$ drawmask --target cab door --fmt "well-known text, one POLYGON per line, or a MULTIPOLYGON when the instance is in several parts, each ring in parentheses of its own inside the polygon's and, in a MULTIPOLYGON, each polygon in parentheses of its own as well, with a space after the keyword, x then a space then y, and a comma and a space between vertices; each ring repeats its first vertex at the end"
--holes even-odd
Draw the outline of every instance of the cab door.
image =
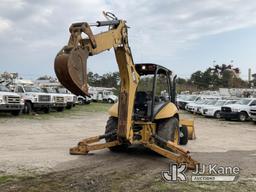
POLYGON ((169 72, 161 68, 157 70, 155 76, 154 91, 152 109, 152 117, 154 118, 155 115, 166 105, 171 102, 171 94, 170 77, 169 72))

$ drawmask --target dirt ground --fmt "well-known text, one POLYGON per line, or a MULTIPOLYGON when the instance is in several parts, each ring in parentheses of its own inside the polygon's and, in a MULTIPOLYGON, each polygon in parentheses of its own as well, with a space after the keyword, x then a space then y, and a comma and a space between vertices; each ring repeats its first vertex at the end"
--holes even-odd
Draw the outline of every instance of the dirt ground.
MULTIPOLYGON (((255 191, 256 185, 256 125, 250 122, 243 123, 237 122, 229 122, 201 117, 182 112, 181 116, 188 118, 195 118, 195 126, 197 139, 189 142, 185 147, 191 151, 191 156, 202 164, 217 164, 223 166, 238 166, 240 169, 239 177, 237 182, 176 182, 169 183, 162 180, 161 172, 169 169, 169 160, 158 155, 140 146, 135 146, 122 153, 114 153, 107 150, 101 150, 86 156, 73 156, 69 155, 69 148, 76 145, 79 140, 91 136, 102 134, 108 117, 107 113, 100 111, 92 112, 82 109, 89 106, 80 106, 73 113, 69 112, 65 115, 66 111, 61 115, 53 116, 41 114, 37 116, 29 117, 18 117, 4 116, 0 117, 0 191, 97 191, 255 191)), ((192 173, 189 170, 188 175, 192 173)))

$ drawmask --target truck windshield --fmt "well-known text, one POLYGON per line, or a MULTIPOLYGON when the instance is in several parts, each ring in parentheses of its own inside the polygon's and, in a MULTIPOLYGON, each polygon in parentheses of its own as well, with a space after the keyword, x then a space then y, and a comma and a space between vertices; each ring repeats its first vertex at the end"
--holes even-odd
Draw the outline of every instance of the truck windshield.
POLYGON ((47 88, 43 88, 44 92, 49 93, 57 93, 57 91, 51 87, 45 87, 47 88))
POLYGON ((10 92, 10 90, 6 87, 2 85, 0 85, 0 91, 3 92, 10 92))
POLYGON ((58 88, 58 91, 56 92, 64 94, 68 94, 67 90, 64 88, 58 88))
POLYGON ((207 105, 215 105, 217 102, 217 100, 212 100, 208 102, 207 105))
POLYGON ((201 99, 195 102, 197 104, 203 104, 208 100, 201 99))
POLYGON ((187 96, 185 95, 179 95, 178 94, 177 99, 183 100, 186 99, 187 96))
POLYGON ((238 101, 235 103, 237 104, 243 105, 247 105, 253 100, 249 99, 242 99, 238 101))
POLYGON ((196 101, 194 100, 198 97, 196 96, 190 96, 186 99, 189 101, 196 101))
POLYGON ((28 86, 24 87, 24 88, 26 92, 41 92, 41 89, 37 87, 28 86))
POLYGON ((218 103, 217 101, 215 105, 218 106, 222 106, 227 102, 225 101, 218 101, 218 103))

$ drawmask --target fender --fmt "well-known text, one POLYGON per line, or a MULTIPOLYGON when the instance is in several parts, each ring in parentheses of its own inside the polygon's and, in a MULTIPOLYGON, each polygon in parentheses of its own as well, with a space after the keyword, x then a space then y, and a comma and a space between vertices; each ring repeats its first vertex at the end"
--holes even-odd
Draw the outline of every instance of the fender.
MULTIPOLYGON (((176 106, 172 103, 170 102, 158 111, 155 116, 154 119, 162 119, 171 117, 175 116, 179 117, 177 116, 178 114, 178 110, 176 106)), ((116 103, 109 108, 108 113, 109 115, 114 117, 118 117, 118 102, 116 103)))
POLYGON ((108 113, 110 116, 114 117, 118 117, 118 102, 114 104, 109 108, 108 113))
POLYGON ((155 114, 154 119, 155 120, 169 118, 174 116, 178 116, 177 117, 179 120, 178 114, 178 110, 175 104, 171 103, 170 101, 169 103, 165 105, 155 114))

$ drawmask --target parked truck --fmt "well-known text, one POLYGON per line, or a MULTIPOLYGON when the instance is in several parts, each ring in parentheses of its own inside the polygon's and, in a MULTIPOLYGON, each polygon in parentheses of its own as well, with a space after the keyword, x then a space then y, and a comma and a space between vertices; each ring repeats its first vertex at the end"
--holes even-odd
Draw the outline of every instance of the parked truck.
POLYGON ((78 104, 82 105, 85 104, 90 104, 92 100, 92 98, 87 96, 78 96, 77 99, 78 104))
POLYGON ((47 93, 51 96, 52 108, 53 109, 59 112, 62 112, 65 108, 67 106, 67 102, 65 100, 65 95, 63 94, 57 93, 56 89, 55 89, 51 87, 42 87, 41 89, 46 93, 47 93))
POLYGON ((256 106, 252 106, 250 110, 250 116, 251 118, 254 122, 256 125, 256 106))
POLYGON ((65 88, 61 87, 57 87, 56 89, 57 93, 58 93, 64 96, 65 98, 66 105, 66 109, 70 109, 75 106, 77 100, 77 96, 73 94, 72 94, 65 88))
POLYGON ((244 98, 234 103, 236 104, 225 105, 222 107, 221 108, 221 114, 220 112, 221 117, 227 120, 235 119, 243 122, 244 121, 248 120, 250 117, 250 108, 254 106, 256 106, 256 98, 244 98))
POLYGON ((19 115, 21 112, 24 106, 24 101, 18 94, 11 92, 8 88, 3 85, 0 85, 0 112, 6 112, 10 113, 15 116, 19 115))
POLYGON ((117 102, 118 98, 116 95, 114 95, 113 91, 102 88, 103 89, 97 88, 91 88, 89 91, 90 97, 91 95, 92 100, 97 102, 98 101, 102 102, 113 103, 117 102))
POLYGON ((28 114, 32 112, 33 111, 42 111, 46 113, 49 113, 52 106, 51 97, 49 94, 45 93, 38 87, 31 85, 16 85, 14 89, 14 93, 15 92, 21 96, 24 100, 24 107, 23 112, 26 114, 28 114))

